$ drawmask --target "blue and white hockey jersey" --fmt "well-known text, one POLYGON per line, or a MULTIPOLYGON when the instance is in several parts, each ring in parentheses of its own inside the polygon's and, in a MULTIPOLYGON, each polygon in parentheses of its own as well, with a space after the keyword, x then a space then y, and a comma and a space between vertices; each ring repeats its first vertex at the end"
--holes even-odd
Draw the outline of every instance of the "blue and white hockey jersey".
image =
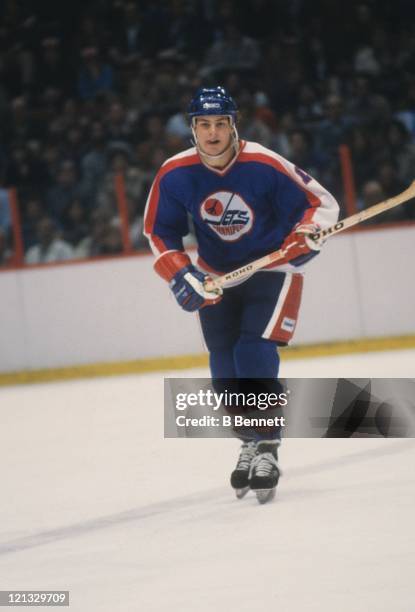
MULTIPOLYGON (((205 270, 220 273, 228 272, 278 249, 297 223, 312 224, 325 228, 337 222, 339 207, 332 195, 315 180, 281 156, 256 143, 241 140, 239 153, 222 171, 205 164, 194 147, 167 160, 160 169, 153 183, 146 206, 144 230, 155 256, 159 257, 168 252, 183 250, 183 238, 188 232, 188 214, 193 218, 198 246, 199 264, 205 270)), ((279 271, 302 271, 297 267, 287 264, 277 267, 279 271)))

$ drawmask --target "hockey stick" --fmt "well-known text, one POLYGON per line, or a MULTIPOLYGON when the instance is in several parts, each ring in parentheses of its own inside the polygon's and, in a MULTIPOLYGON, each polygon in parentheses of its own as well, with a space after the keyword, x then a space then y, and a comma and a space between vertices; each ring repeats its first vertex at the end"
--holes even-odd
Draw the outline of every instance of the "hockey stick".
MULTIPOLYGON (((310 239, 317 242, 320 238, 328 238, 368 219, 378 215, 399 205, 415 197, 415 181, 413 181, 409 187, 401 193, 395 196, 348 217, 327 228, 313 234, 309 235, 310 239)), ((288 249, 284 250, 280 249, 256 260, 242 267, 225 274, 205 283, 205 290, 212 291, 225 287, 227 283, 243 279, 249 276, 253 273, 285 257, 288 249)), ((295 245, 291 244, 289 248, 295 245)))

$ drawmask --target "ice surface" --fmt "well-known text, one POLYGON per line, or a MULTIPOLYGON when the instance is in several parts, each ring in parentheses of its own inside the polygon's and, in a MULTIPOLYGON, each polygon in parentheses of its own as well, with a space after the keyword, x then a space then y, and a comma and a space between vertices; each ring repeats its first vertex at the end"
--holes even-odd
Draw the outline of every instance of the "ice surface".
MULTIPOLYGON (((238 442, 226 439, 163 439, 163 374, 145 375, 4 388, 0 388, 1 507, 0 514, 0 589, 62 589, 71 591, 71 610, 78 612, 244 611, 261 610, 262 606, 281 612, 411 612, 415 609, 414 562, 415 443, 411 440, 362 439, 286 440, 280 453, 284 474, 274 503, 260 507, 251 493, 243 501, 236 500, 227 482, 236 457, 238 442)), ((395 352, 287 362, 282 365, 282 376, 341 376, 370 377, 414 376, 415 351, 395 352)), ((204 376, 203 369, 169 375, 204 376)))

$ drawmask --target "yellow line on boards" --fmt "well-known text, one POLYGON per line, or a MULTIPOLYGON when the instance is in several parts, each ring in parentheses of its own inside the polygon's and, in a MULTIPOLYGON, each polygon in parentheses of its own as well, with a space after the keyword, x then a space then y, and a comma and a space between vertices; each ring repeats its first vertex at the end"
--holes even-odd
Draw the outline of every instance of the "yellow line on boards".
MULTIPOLYGON (((0 373, 0 386, 60 381, 77 379, 135 374, 208 367, 208 358, 205 354, 170 357, 166 357, 120 362, 99 363, 49 369, 29 370, 20 372, 0 373)), ((386 338, 371 338, 331 343, 296 346, 281 349, 281 361, 303 359, 358 353, 411 349, 415 348, 415 335, 386 338)))
POLYGON ((318 344, 289 347, 281 352, 281 359, 286 360, 333 356, 339 355, 370 352, 400 350, 411 349, 415 348, 415 335, 406 335, 404 336, 374 338, 365 338, 357 340, 318 344))
POLYGON ((133 374, 139 374, 159 371, 189 369, 199 367, 208 367, 208 361, 207 355, 184 355, 186 356, 168 357, 120 362, 107 362, 64 367, 21 371, 23 372, 0 373, 0 386, 49 382, 71 380, 75 379, 114 376, 133 374))

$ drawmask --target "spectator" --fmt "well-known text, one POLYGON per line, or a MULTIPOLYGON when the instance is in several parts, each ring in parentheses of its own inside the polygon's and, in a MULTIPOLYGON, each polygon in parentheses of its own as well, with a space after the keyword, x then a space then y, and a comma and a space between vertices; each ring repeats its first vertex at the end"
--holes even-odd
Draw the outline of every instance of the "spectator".
POLYGON ((371 140, 369 136, 370 132, 363 127, 355 125, 347 136, 347 143, 350 148, 354 172, 355 183, 358 189, 361 189, 364 183, 365 183, 375 176, 375 170, 376 166, 374 160, 374 152, 371 140))
MULTIPOLYGON (((105 24, 99 21, 96 15, 92 14, 88 9, 85 13, 82 8, 74 11, 78 14, 78 23, 74 32, 71 32, 72 46, 74 55, 78 56, 80 52, 86 48, 98 48, 102 45, 103 47, 108 37, 105 24)), ((108 20, 109 27, 113 28, 114 24, 112 20, 108 20)))
POLYGON ((399 178, 397 169, 396 164, 386 161, 379 165, 377 172, 377 179, 382 187, 385 194, 386 198, 392 197, 400 193, 406 186, 399 178))
POLYGON ((57 222, 61 219, 64 212, 73 200, 81 197, 81 189, 79 184, 77 181, 77 176, 75 166, 73 162, 69 160, 62 162, 54 186, 47 191, 47 205, 48 211, 52 218, 57 222))
POLYGON ((90 229, 87 219, 87 214, 85 208, 84 208, 80 199, 76 197, 68 206, 63 215, 61 222, 64 240, 75 248, 88 236, 90 229))
MULTIPOLYGON (((395 196, 401 192, 407 187, 399 178, 396 166, 389 162, 383 162, 378 168, 377 175, 377 179, 381 186, 386 199, 395 196)), ((411 205, 404 205, 392 209, 383 214, 380 222, 394 222, 407 220, 413 218, 412 214, 411 205)))
POLYGON ((321 181, 323 180, 322 173, 325 165, 325 161, 323 156, 313 149, 313 141, 310 133, 303 129, 292 130, 289 139, 291 152, 290 155, 290 159, 296 166, 310 174, 317 180, 321 181))
POLYGON ((66 98, 63 102, 61 111, 59 117, 64 130, 76 125, 79 125, 80 117, 80 106, 77 100, 73 98, 66 98))
MULTIPOLYGON (((386 199, 386 197, 381 185, 378 181, 373 180, 369 180, 363 185, 362 192, 362 198, 358 202, 358 209, 364 209, 369 208, 374 205, 386 199)), ((375 219, 372 221, 375 222, 375 219)))
POLYGON ((106 136, 110 144, 113 143, 123 142, 127 143, 130 139, 131 131, 132 127, 128 119, 124 106, 119 101, 115 101, 110 104, 108 113, 106 117, 105 126, 106 124, 106 136))
POLYGON ((116 146, 110 152, 110 169, 97 195, 97 204, 100 209, 112 216, 117 216, 118 212, 117 195, 115 189, 115 179, 117 175, 121 175, 124 179, 125 191, 126 197, 140 203, 140 210, 144 211, 144 202, 145 200, 143 192, 144 180, 144 174, 136 167, 131 165, 131 153, 129 149, 116 146))
POLYGON ((73 91, 73 81, 71 74, 70 67, 64 63, 62 55, 60 40, 55 37, 48 37, 42 40, 41 47, 41 54, 36 71, 36 88, 39 95, 43 93, 46 89, 55 91, 59 96, 68 95, 73 91))
POLYGON ((351 94, 347 100, 347 113, 355 118, 355 120, 360 120, 361 123, 370 120, 370 110, 372 106, 373 87, 373 83, 368 74, 355 73, 349 85, 351 89, 351 94))
POLYGON ((17 32, 9 32, 9 40, 6 48, 4 51, 4 64, 3 81, 9 94, 13 97, 17 97, 30 95, 34 84, 34 71, 35 61, 34 56, 20 31, 20 37, 17 36, 17 32))
POLYGON ((156 163, 161 159, 166 159, 166 155, 164 149, 160 147, 158 148, 154 147, 150 141, 142 141, 137 144, 135 151, 137 166, 143 174, 144 188, 148 190, 154 178, 155 174, 160 166, 156 163))
POLYGON ((272 109, 268 95, 262 91, 256 91, 254 95, 255 114, 255 118, 264 124, 270 132, 270 143, 269 148, 272 148, 278 131, 278 123, 277 114, 272 109))
POLYGON ((30 194, 27 199, 22 201, 22 232, 24 247, 26 251, 37 242, 37 227, 39 222, 46 214, 46 209, 40 197, 34 194, 30 194))
MULTIPOLYGON (((179 153, 183 148, 183 140, 177 136, 170 134, 170 135, 166 133, 165 137, 164 150, 168 157, 171 157, 179 153)), ((192 145, 192 139, 190 138, 185 143, 186 148, 192 145)))
POLYGON ((10 116, 8 120, 8 125, 5 130, 8 141, 23 146, 27 140, 39 136, 39 131, 37 126, 27 107, 27 101, 25 97, 21 96, 12 100, 10 107, 10 116))
POLYGON ((41 146, 39 141, 31 140, 22 145, 17 145, 10 149, 10 161, 7 174, 7 183, 10 185, 17 185, 23 192, 44 189, 49 179, 47 168, 40 157, 41 153, 41 146))
POLYGON ((5 87, 2 81, 2 67, 3 69, 1 58, 0 61, 0 136, 2 143, 6 142, 8 132, 7 125, 7 117, 9 112, 9 108, 7 92, 5 87))
POLYGON ((316 129, 315 133, 318 147, 322 153, 333 156, 337 156, 339 145, 344 143, 346 139, 346 135, 348 131, 352 126, 352 119, 344 112, 344 103, 341 97, 336 95, 329 95, 325 101, 324 110, 325 115, 316 129))
POLYGON ((411 136, 412 142, 415 142, 415 78, 413 75, 410 80, 409 80, 406 97, 402 102, 402 109, 400 109, 396 112, 395 117, 404 124, 408 131, 411 136))
POLYGON ((374 49, 369 45, 365 42, 359 47, 355 55, 354 62, 354 68, 357 73, 361 73, 368 74, 372 76, 377 76, 381 69, 379 62, 375 56, 374 49))
POLYGON ((168 28, 167 35, 170 48, 191 57, 201 58, 203 51, 209 44, 211 40, 211 29, 208 21, 203 13, 202 7, 195 2, 185 2, 182 0, 175 0, 170 3, 168 19, 168 28))
POLYGON ((395 160, 397 166, 398 178, 403 184, 408 185, 414 179, 415 167, 415 144, 411 142, 409 133, 405 126, 399 121, 392 121, 389 126, 387 134, 387 142, 389 146, 389 152, 391 159, 395 160))
POLYGON ((260 57, 260 51, 256 42, 252 39, 243 35, 234 22, 230 21, 225 26, 223 40, 216 41, 208 50, 206 56, 202 73, 204 77, 211 75, 217 77, 224 74, 227 71, 242 71, 244 72, 253 70, 257 67, 260 57))
POLYGON ((12 262, 12 253, 8 246, 7 232, 0 226, 0 267, 4 267, 10 265, 12 262))
POLYGON ((180 99, 180 109, 174 114, 170 116, 166 124, 166 133, 169 135, 178 136, 182 141, 189 141, 192 137, 189 120, 187 114, 188 101, 190 98, 189 91, 182 92, 180 99))
POLYGON ((272 139, 271 146, 276 152, 289 159, 291 155, 291 150, 290 146, 289 137, 290 132, 294 129, 295 125, 294 117, 292 113, 286 113, 280 116, 277 126, 277 128, 273 135, 272 139))
POLYGON ((49 217, 44 217, 37 223, 37 236, 38 242, 27 251, 25 258, 26 264, 36 264, 66 261, 74 258, 74 252, 71 246, 66 242, 59 238, 56 226, 53 220, 49 217))
POLYGON ((123 247, 119 225, 113 220, 108 226, 102 240, 101 245, 101 255, 115 255, 119 254, 123 252, 123 247))
POLYGON ((303 123, 310 125, 314 124, 323 118, 323 109, 321 104, 317 97, 315 89, 307 84, 303 84, 299 90, 298 105, 296 113, 297 120, 303 123))
POLYGON ((143 234, 144 225, 143 222, 143 207, 141 202, 128 198, 127 200, 129 224, 129 231, 131 243, 135 250, 146 248, 146 239, 143 234))
POLYGON ((135 139, 137 142, 141 140, 149 142, 153 147, 162 146, 165 144, 166 137, 163 120, 157 113, 151 112, 144 116, 137 128, 135 139))
POLYGON ((269 148, 272 140, 272 133, 270 129, 256 114, 253 96, 247 92, 244 92, 240 97, 240 103, 243 110, 239 123, 239 134, 244 139, 260 143, 269 148))
POLYGON ((58 142, 55 142, 55 138, 50 138, 44 142, 43 152, 42 150, 41 155, 41 161, 44 163, 45 171, 48 177, 49 186, 58 174, 60 170, 62 163, 62 152, 58 142))
POLYGON ((75 256, 78 258, 86 258, 107 255, 119 254, 123 251, 118 219, 111 219, 110 214, 103 210, 96 210, 92 212, 91 227, 91 231, 89 235, 81 241, 75 250, 75 256))
MULTIPOLYGON (((370 104, 365 121, 370 130, 375 130, 379 136, 383 131, 387 130, 392 117, 391 108, 389 103, 385 96, 377 94, 373 94, 370 99, 370 104)), ((364 119, 363 114, 361 119, 364 119)))
POLYGON ((99 121, 92 122, 90 130, 90 142, 87 147, 87 151, 81 160, 81 172, 82 176, 81 191, 85 196, 89 209, 95 205, 97 191, 104 178, 109 166, 108 154, 106 145, 107 137, 103 123, 99 121))
POLYGON ((246 0, 240 4, 237 18, 242 31, 247 35, 255 39, 268 40, 272 35, 275 28, 275 24, 280 16, 281 6, 279 6, 272 0, 246 0), (263 18, 265 14, 267 17, 263 18))
POLYGON ((9 198, 8 190, 2 187, 4 183, 0 173, 0 228, 6 233, 10 230, 11 226, 11 214, 9 198))
POLYGON ((147 33, 143 31, 143 24, 141 23, 140 16, 137 5, 133 2, 126 2, 122 7, 118 27, 116 27, 115 40, 114 46, 112 50, 112 54, 115 60, 119 62, 130 62, 145 51, 146 39, 147 33))
POLYGON ((89 99, 93 98, 98 94, 104 92, 112 92, 114 83, 112 68, 107 64, 103 63, 99 55, 97 47, 85 47, 82 52, 83 64, 80 70, 78 80, 78 90, 79 94, 82 99, 89 99))
POLYGON ((79 171, 81 160, 86 150, 86 145, 82 129, 80 125, 72 125, 65 132, 65 137, 62 146, 63 154, 66 160, 71 161, 76 169, 79 171))

